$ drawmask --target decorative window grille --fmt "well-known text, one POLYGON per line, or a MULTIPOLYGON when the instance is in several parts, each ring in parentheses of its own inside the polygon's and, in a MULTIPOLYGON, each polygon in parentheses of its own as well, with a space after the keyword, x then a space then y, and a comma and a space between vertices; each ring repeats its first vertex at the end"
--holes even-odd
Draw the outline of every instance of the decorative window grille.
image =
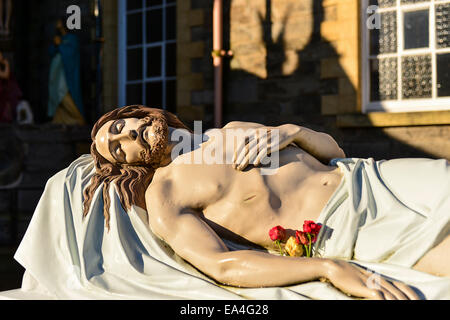
POLYGON ((151 107, 157 107, 173 111, 176 107, 176 0, 119 0, 119 101, 120 105, 142 104, 151 107))
POLYGON ((362 0, 362 87, 362 96, 363 112, 385 111, 394 112, 444 110, 450 110, 450 0, 362 0))

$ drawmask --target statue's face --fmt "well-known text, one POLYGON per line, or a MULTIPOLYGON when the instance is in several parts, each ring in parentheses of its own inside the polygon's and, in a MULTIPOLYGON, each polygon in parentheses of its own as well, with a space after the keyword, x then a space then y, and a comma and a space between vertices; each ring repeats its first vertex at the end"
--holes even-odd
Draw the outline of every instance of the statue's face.
POLYGON ((128 118, 108 121, 101 127, 96 135, 95 140, 97 150, 105 159, 114 164, 131 164, 135 165, 144 164, 150 165, 159 163, 168 145, 168 127, 165 119, 149 117, 141 119, 133 118, 128 118))

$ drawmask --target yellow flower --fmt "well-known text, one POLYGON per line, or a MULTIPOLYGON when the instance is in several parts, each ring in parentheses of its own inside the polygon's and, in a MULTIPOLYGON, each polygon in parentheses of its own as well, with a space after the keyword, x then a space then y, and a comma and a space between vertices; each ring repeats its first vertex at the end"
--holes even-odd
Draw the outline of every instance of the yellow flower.
POLYGON ((294 236, 291 236, 288 240, 285 245, 285 251, 291 256, 297 256, 299 257, 303 255, 303 249, 302 245, 298 244, 294 236))

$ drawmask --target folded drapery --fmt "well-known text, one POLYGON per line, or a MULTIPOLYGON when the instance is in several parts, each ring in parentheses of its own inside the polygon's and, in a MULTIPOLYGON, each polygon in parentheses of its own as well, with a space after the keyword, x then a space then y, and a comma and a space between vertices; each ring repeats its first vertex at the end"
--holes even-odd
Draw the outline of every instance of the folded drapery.
MULTIPOLYGON (((93 161, 90 155, 84 155, 49 180, 24 237, 15 255, 15 259, 26 269, 21 291, 8 296, 15 298, 27 298, 26 293, 41 293, 50 298, 63 299, 272 299, 351 299, 331 285, 317 281, 291 286, 271 288, 240 288, 221 286, 197 270, 174 253, 169 246, 153 235, 147 223, 146 212, 134 206, 128 213, 122 208, 115 188, 110 188, 111 204, 110 231, 105 230, 103 212, 103 198, 99 188, 95 194, 90 211, 86 217, 82 217, 82 191, 87 185, 94 171, 93 161)), ((363 266, 416 287, 423 297, 430 299, 450 299, 450 279, 439 278, 403 267, 384 264, 357 262, 363 266)))
POLYGON ((412 268, 418 260, 450 234, 450 163, 444 159, 409 158, 377 161, 373 159, 346 158, 348 159, 333 159, 331 165, 338 165, 344 174, 344 178, 317 220, 325 226, 316 243, 316 247, 323 257, 347 259, 370 262, 382 262, 412 268))

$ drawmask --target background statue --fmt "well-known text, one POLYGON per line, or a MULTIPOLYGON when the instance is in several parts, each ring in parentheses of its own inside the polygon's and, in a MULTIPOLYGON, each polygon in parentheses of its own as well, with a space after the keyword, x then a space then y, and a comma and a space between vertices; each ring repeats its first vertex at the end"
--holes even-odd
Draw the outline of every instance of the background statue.
POLYGON ((9 123, 13 122, 15 119, 16 108, 20 101, 22 97, 22 92, 11 70, 9 61, 4 57, 2 52, 0 52, 0 122, 9 123))
POLYGON ((10 24, 12 12, 12 0, 0 0, 0 35, 5 36, 9 36, 10 34, 10 24))
POLYGON ((80 47, 77 35, 70 33, 64 23, 64 19, 58 19, 56 25, 57 34, 54 39, 49 51, 52 58, 50 69, 49 84, 48 116, 54 119, 51 122, 70 125, 85 125, 80 78, 80 47))

